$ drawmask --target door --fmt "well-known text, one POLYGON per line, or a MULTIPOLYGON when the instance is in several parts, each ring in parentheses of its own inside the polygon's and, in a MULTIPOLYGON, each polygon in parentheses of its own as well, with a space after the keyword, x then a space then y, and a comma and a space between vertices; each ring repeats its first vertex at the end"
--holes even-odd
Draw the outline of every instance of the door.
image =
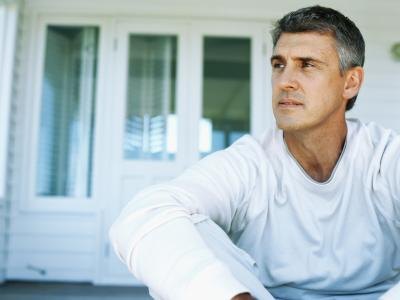
POLYGON ((187 39, 183 24, 150 22, 138 23, 118 23, 115 44, 115 55, 112 84, 113 88, 109 109, 112 130, 107 131, 109 144, 112 148, 110 154, 109 187, 105 201, 104 225, 105 250, 104 259, 100 258, 100 266, 106 267, 99 272, 101 281, 135 284, 126 268, 109 248, 107 237, 108 229, 126 203, 140 190, 146 186, 171 179, 181 172, 194 158, 187 154, 192 151, 189 147, 194 144, 186 141, 190 138, 188 130, 184 125, 190 117, 190 110, 186 99, 188 90, 184 84, 187 49, 187 39))
POLYGON ((267 105, 264 100, 265 69, 261 68, 265 55, 262 45, 263 29, 259 24, 233 24, 229 23, 153 21, 148 20, 139 22, 121 21, 117 23, 114 58, 111 70, 113 90, 109 98, 110 129, 104 133, 103 139, 107 139, 111 150, 108 158, 104 158, 108 163, 108 187, 104 191, 104 206, 102 235, 100 241, 104 249, 99 256, 97 283, 138 284, 110 248, 108 237, 108 229, 126 203, 140 190, 149 185, 172 179, 200 158, 230 145, 242 135, 249 132, 258 134, 269 120, 267 105))

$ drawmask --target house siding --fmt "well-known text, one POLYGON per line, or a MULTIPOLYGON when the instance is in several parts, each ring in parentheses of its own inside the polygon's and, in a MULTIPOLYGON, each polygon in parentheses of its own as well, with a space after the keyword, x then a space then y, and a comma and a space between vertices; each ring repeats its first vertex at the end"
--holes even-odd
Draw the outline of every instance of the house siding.
MULTIPOLYGON (((365 74, 365 81, 353 111, 349 112, 349 116, 357 117, 366 122, 374 121, 386 127, 391 128, 400 133, 400 61, 396 61, 391 57, 390 50, 393 44, 400 41, 400 33, 394 23, 389 22, 386 28, 379 24, 367 24, 365 27, 366 51, 365 74)), ((372 13, 370 18, 374 19, 372 13)))

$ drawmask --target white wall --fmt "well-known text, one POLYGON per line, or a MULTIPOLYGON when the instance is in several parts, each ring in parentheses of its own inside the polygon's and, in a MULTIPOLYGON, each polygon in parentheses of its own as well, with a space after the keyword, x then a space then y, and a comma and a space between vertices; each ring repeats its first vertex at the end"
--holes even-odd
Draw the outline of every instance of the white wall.
POLYGON ((358 117, 365 121, 374 121, 381 124, 386 127, 395 129, 400 134, 400 61, 394 61, 390 54, 390 50, 393 43, 400 41, 400 26, 385 27, 380 24, 365 24, 363 27, 365 33, 366 45, 365 82, 362 88, 353 111, 347 115, 358 117))
MULTIPOLYGON (((160 16, 164 18, 179 19, 207 18, 233 20, 260 21, 265 22, 267 29, 271 22, 290 10, 315 3, 315 1, 272 1, 250 0, 245 2, 237 0, 205 0, 201 1, 189 0, 156 0, 152 1, 132 0, 95 1, 83 0, 58 1, 52 0, 31 0, 26 2, 22 27, 21 51, 18 60, 18 73, 16 78, 19 86, 13 109, 15 125, 13 135, 16 141, 13 148, 13 168, 16 170, 12 179, 12 205, 10 217, 10 236, 7 278, 12 279, 59 280, 92 280, 96 271, 95 256, 100 251, 97 239, 100 225, 95 214, 78 214, 35 212, 28 212, 21 208, 20 180, 24 175, 24 167, 21 163, 21 141, 24 129, 22 117, 27 99, 26 90, 26 66, 30 61, 29 47, 27 38, 31 24, 29 20, 35 13, 67 14, 85 16, 102 16, 112 21, 115 17, 138 18, 155 17, 160 16)), ((354 110, 348 115, 358 117, 365 121, 373 120, 400 131, 400 63, 391 61, 389 50, 393 42, 400 41, 398 18, 400 14, 400 2, 395 0, 378 2, 358 0, 350 1, 340 0, 336 1, 319 1, 320 5, 326 4, 339 9, 356 21, 365 37, 367 46, 366 69, 366 80, 354 110)), ((0 246, 2 235, 2 225, 5 221, 4 210, 0 199, 0 246)), ((1 275, 1 257, 5 249, 0 247, 0 277, 1 275)), ((270 42, 270 37, 266 35, 266 40, 270 42)))

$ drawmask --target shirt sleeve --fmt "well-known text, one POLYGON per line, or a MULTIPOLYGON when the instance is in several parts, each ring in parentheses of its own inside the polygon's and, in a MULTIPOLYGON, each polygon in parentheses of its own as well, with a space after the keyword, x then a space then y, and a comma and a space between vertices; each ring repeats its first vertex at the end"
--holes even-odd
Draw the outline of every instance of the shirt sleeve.
POLYGON ((199 295, 204 299, 229 299, 238 294, 249 291, 235 277, 226 266, 221 263, 203 241, 191 219, 191 215, 196 214, 206 215, 226 231, 229 231, 236 211, 245 209, 257 175, 257 151, 260 156, 260 146, 249 136, 245 136, 227 149, 210 155, 187 170, 177 178, 167 183, 150 187, 142 191, 128 203, 110 229, 110 239, 117 254, 135 276, 163 299, 197 299, 194 295, 199 295))
POLYGON ((387 186, 388 184, 389 194, 390 198, 394 200, 394 209, 397 223, 400 228, 400 135, 397 135, 392 132, 388 139, 384 152, 381 163, 381 171, 382 175, 386 178, 387 186))

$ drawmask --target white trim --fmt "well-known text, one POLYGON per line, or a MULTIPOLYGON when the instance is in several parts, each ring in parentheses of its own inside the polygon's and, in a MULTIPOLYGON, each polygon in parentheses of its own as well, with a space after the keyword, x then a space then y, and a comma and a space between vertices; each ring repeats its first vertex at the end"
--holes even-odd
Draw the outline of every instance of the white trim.
POLYGON ((7 164, 7 153, 9 130, 9 124, 10 112, 12 93, 13 77, 14 59, 18 17, 18 4, 0 5, 0 198, 5 197, 6 190, 7 164))
MULTIPOLYGON (((163 0, 144 1, 136 0, 96 0, 95 3, 91 0, 71 0, 67 1, 55 0, 26 0, 26 4, 29 9, 39 10, 50 12, 62 12, 71 14, 100 15, 119 15, 146 16, 170 16, 176 18, 211 18, 222 20, 234 20, 257 21, 265 22, 271 19, 278 19, 284 14, 310 2, 299 1, 281 1, 274 3, 267 1, 251 0, 244 3, 240 1, 214 1, 208 0, 200 2, 195 0, 178 1, 176 0, 169 1, 167 6, 163 0)), ((375 22, 375 26, 390 23, 393 28, 397 28, 397 18, 400 8, 400 2, 397 0, 375 1, 369 1, 367 6, 364 0, 356 0, 351 2, 344 0, 335 0, 330 5, 339 10, 360 20, 365 24, 371 24, 371 12, 375 12, 376 18, 380 18, 386 22, 375 22)))

